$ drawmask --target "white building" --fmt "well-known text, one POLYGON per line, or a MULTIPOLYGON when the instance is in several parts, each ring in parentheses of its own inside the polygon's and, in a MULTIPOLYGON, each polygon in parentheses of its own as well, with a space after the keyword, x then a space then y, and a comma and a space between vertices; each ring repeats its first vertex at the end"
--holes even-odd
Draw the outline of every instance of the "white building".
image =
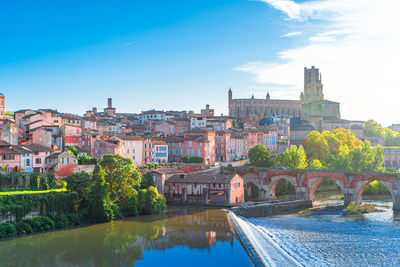
POLYGON ((152 162, 155 163, 167 163, 168 161, 168 145, 166 142, 162 141, 155 141, 153 142, 152 151, 152 162))

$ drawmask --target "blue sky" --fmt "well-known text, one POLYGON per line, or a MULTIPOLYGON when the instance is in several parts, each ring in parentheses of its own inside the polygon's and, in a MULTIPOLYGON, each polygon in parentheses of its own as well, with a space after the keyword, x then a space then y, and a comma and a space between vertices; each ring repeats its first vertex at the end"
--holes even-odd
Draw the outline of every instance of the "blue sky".
MULTIPOLYGON (((362 14, 355 13, 363 2, 356 0, 351 7, 343 0, 300 1, 276 0, 249 1, 245 0, 148 1, 20 1, 2 0, 0 5, 0 92, 6 95, 6 110, 25 108, 55 108, 61 111, 81 114, 92 107, 104 108, 108 97, 112 97, 114 105, 119 112, 138 112, 149 109, 182 109, 199 111, 205 104, 211 104, 218 113, 227 113, 227 90, 231 86, 235 97, 264 97, 268 89, 272 97, 297 99, 302 89, 303 66, 315 65, 321 68, 327 99, 342 101, 342 114, 344 118, 359 119, 375 118, 386 123, 395 122, 396 118, 383 112, 371 110, 371 104, 356 101, 357 92, 365 92, 365 85, 361 83, 362 73, 356 76, 345 76, 338 69, 350 59, 339 61, 344 52, 337 49, 354 34, 354 23, 348 17, 369 16, 371 11, 361 9, 362 14), (329 34, 339 28, 353 32, 329 34), (345 84, 336 82, 345 78, 350 81, 345 84)), ((389 83, 388 93, 393 92, 396 79, 389 83)), ((357 69, 357 58, 351 58, 355 62, 350 68, 357 69)), ((351 48, 357 45, 352 39, 351 48)), ((387 64, 376 59, 377 64, 387 64)))

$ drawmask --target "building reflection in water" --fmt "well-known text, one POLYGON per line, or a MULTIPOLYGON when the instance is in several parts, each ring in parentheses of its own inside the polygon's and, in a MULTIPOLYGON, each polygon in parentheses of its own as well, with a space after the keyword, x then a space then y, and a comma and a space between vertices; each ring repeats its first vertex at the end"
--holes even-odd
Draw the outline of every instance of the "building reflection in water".
MULTIPOLYGON (((244 250, 239 245, 233 248, 234 240, 234 229, 227 218, 226 213, 220 210, 206 210, 175 208, 164 214, 136 217, 110 223, 100 224, 84 227, 29 236, 8 241, 0 242, 0 266, 102 266, 126 266, 131 265, 142 258, 144 251, 150 250, 154 252, 167 250, 178 246, 198 249, 179 256, 183 261, 185 257, 197 257, 200 250, 209 249, 231 251, 239 249, 244 250), (216 247, 217 243, 224 244, 216 247)), ((167 252, 169 261, 174 261, 167 252)), ((245 257, 245 253, 241 251, 245 257)))

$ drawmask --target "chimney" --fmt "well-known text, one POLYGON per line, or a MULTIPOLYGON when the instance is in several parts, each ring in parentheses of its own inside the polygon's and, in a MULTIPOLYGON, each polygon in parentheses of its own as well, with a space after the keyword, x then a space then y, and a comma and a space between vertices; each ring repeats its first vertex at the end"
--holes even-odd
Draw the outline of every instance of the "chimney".
POLYGON ((112 108, 112 98, 108 98, 108 108, 112 108))
POLYGON ((210 106, 208 103, 206 106, 206 110, 209 110, 210 106))
POLYGON ((97 113, 97 108, 95 107, 93 107, 92 110, 94 113, 97 113))

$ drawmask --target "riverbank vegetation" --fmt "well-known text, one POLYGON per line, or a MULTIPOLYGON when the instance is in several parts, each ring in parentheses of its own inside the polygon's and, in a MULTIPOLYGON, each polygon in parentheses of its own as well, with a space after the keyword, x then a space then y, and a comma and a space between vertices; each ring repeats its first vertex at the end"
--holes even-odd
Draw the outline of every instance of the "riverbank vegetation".
POLYGON ((142 176, 136 169, 132 160, 116 155, 106 155, 98 160, 93 174, 83 173, 76 173, 64 179, 61 186, 67 187, 56 190, 42 191, 36 191, 17 193, 11 191, 0 197, 0 217, 7 222, 0 223, 0 238, 8 238, 20 235, 91 223, 107 222, 127 216, 135 216, 141 214, 151 214, 158 213, 166 208, 166 201, 154 186, 153 177, 148 173, 142 176), (25 218, 29 215, 33 218, 25 218))

